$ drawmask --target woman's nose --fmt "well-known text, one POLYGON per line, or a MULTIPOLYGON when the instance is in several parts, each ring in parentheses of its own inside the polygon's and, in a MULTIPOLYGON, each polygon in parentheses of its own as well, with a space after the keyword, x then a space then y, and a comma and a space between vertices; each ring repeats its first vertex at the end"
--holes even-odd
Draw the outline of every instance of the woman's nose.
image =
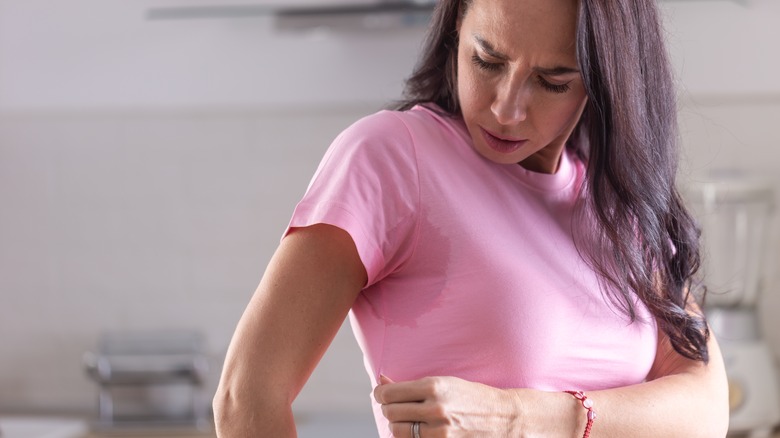
POLYGON ((515 125, 523 121, 527 118, 528 102, 530 97, 522 84, 517 84, 505 83, 497 92, 494 100, 491 106, 491 110, 499 124, 506 125, 515 125))

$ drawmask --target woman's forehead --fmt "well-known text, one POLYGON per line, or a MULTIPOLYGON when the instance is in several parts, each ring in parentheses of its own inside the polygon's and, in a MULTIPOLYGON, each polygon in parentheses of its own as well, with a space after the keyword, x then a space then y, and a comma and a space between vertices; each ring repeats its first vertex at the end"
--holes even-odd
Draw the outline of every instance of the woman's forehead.
POLYGON ((461 30, 471 34, 463 36, 470 38, 478 38, 489 44, 491 48, 512 58, 518 51, 538 50, 552 54, 559 54, 563 56, 573 55, 576 51, 577 0, 472 0, 466 14, 461 30))

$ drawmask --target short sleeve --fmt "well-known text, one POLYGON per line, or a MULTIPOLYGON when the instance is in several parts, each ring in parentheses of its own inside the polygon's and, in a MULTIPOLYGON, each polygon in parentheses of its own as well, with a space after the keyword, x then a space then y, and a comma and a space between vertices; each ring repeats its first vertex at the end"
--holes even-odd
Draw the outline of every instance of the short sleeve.
POLYGON ((341 133, 333 142, 324 156, 301 201, 297 204, 285 235, 293 228, 322 223, 338 227, 349 233, 355 244, 368 276, 368 285, 373 284, 399 267, 409 257, 414 245, 419 202, 419 184, 414 146, 407 127, 395 112, 383 111, 360 120, 341 133))

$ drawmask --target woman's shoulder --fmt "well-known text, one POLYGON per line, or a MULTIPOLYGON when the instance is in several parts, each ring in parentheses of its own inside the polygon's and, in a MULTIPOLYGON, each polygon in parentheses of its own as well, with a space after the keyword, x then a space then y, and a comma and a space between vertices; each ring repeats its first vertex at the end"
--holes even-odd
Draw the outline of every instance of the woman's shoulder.
POLYGON ((429 105, 418 105, 406 110, 382 110, 366 116, 358 120, 345 130, 342 135, 379 138, 387 141, 388 139, 397 141, 403 139, 413 140, 424 135, 456 133, 460 119, 446 113, 435 105, 429 105))
POLYGON ((329 153, 350 156, 360 156, 369 161, 381 161, 386 160, 388 155, 410 154, 413 147, 413 140, 406 123, 403 111, 382 110, 363 117, 354 122, 340 133, 334 140, 330 148, 329 153))
POLYGON ((428 162, 428 157, 437 150, 463 142, 464 135, 457 126, 457 119, 443 114, 439 114, 429 108, 419 105, 407 110, 382 110, 361 118, 340 133, 331 145, 328 155, 337 159, 374 168, 395 167, 401 166, 416 169, 421 161, 428 162))

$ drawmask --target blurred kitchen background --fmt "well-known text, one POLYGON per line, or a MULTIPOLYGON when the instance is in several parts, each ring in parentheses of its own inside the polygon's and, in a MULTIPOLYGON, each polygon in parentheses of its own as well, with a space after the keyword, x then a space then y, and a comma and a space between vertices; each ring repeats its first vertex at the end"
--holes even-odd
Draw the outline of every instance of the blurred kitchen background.
MULTIPOLYGON (((132 0, 0 0, 0 433, 4 416, 63 416, 93 422, 97 415, 98 386, 86 371, 85 353, 97 351, 104 333, 194 330, 202 335, 201 350, 209 365, 202 378, 204 392, 212 394, 233 329, 255 288, 296 204, 330 141, 350 123, 396 99, 415 62, 424 33, 425 13, 373 13, 336 18, 282 17, 258 12, 267 1, 132 0), (185 6, 229 6, 241 8, 160 9, 185 6)), ((717 168, 763 178, 780 193, 780 0, 664 0, 662 4, 668 41, 680 87, 680 123, 684 147, 681 184, 700 181, 717 168)), ((360 353, 346 323, 294 406, 301 421, 344 418, 331 427, 344 432, 348 423, 371 431, 369 388, 360 353)), ((778 222, 773 217, 767 239, 770 257, 757 309, 775 370, 780 356, 780 268, 778 222)), ((376 4, 370 0, 342 0, 343 5, 376 4)))

